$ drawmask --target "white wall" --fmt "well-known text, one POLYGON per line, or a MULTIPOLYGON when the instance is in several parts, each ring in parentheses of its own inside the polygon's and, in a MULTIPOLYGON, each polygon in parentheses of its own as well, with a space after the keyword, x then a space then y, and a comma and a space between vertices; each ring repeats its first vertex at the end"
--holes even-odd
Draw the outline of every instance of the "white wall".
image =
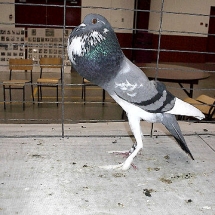
MULTIPOLYGON (((134 0, 82 0, 82 6, 86 7, 90 6, 112 8, 122 8, 131 9, 131 11, 122 10, 100 9, 82 8, 82 21, 86 14, 91 13, 99 13, 104 16, 110 21, 111 25, 115 28, 128 28, 128 29, 133 27, 133 16, 134 0)), ((161 34, 171 35, 169 34, 179 35, 202 36, 207 36, 208 31, 208 27, 204 26, 207 24, 209 25, 209 16, 194 16, 182 14, 170 14, 164 12, 163 17, 163 21, 162 30, 165 31, 161 34), (195 32, 200 34, 190 34, 187 32, 195 32), (176 32, 164 32, 166 31, 178 31, 176 32), (204 25, 200 25, 201 22, 204 25)), ((215 6, 215 0, 164 0, 164 11, 169 12, 184 13, 199 14, 210 15, 210 6, 215 6)), ((0 26, 9 27, 15 27, 13 23, 15 22, 15 4, 0 4, 0 26), (8 19, 10 14, 13 16, 12 20, 8 19), (3 23, 8 23, 13 25, 3 25, 3 23)), ((154 31, 154 33, 158 34, 160 18, 160 13, 151 12, 149 22, 149 30, 154 31)), ((161 8, 161 0, 151 0, 151 10, 159 12, 161 8)), ((115 29, 116 33, 117 32, 131 33, 133 31, 127 30, 123 30, 115 29)), ((5 2, 14 3, 16 0, 0 0, 0 2, 5 2)))
POLYGON ((104 0, 106 1, 100 0, 82 0, 82 6, 85 7, 95 7, 116 8, 121 8, 132 9, 130 10, 118 10, 104 9, 98 8, 100 9, 86 8, 82 8, 81 16, 82 18, 81 17, 82 21, 86 15, 90 13, 98 13, 106 17, 106 18, 114 28, 115 32, 131 33, 133 31, 125 29, 132 29, 133 27, 133 18, 134 14, 132 10, 134 7, 134 0, 104 0), (127 28, 122 30, 116 28, 127 28))
MULTIPOLYGON (((7 27, 15 27, 14 23, 13 25, 7 25, 15 22, 15 5, 13 4, 0 4, 0 26, 7 27), (11 14, 13 18, 11 19, 9 19, 9 15, 11 14), (5 23, 7 24, 4 24, 5 23)), ((13 3, 16 1, 14 0, 0 0, 0 2, 5 3, 5 2, 9 3, 13 3)))
MULTIPOLYGON (((194 14, 199 14, 210 15, 210 7, 215 5, 215 0, 209 0, 203 1, 205 0, 164 0, 164 9, 163 18, 162 31, 180 31, 175 33, 167 32, 163 32, 162 34, 168 35, 172 34, 177 35, 185 35, 196 36, 207 37, 209 22, 209 16, 188 15, 184 14, 170 14, 165 12, 187 13, 194 14), (188 32, 194 32, 199 34, 190 33, 188 32), (181 33, 185 31, 187 33, 181 33)), ((160 13, 151 12, 150 15, 149 26, 149 30, 156 31, 156 34, 158 34, 160 18, 160 13)), ((161 0, 151 0, 151 10, 157 11, 161 11, 161 0)))

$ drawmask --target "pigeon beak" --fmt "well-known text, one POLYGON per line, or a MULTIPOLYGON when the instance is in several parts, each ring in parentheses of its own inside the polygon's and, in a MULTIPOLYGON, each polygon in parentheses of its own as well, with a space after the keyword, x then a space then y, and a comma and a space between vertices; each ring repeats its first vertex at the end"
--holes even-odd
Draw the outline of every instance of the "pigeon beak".
POLYGON ((83 30, 83 29, 87 26, 83 23, 79 25, 75 31, 83 30))

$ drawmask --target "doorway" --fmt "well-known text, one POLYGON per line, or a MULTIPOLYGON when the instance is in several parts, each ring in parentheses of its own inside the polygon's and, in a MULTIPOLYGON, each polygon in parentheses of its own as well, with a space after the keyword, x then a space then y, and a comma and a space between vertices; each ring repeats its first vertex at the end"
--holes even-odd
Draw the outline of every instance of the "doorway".
POLYGON ((60 0, 26 0, 26 3, 22 3, 21 5, 19 0, 15 0, 15 14, 15 19, 16 27, 26 27, 26 28, 34 26, 35 27, 43 27, 47 28, 52 27, 52 24, 56 28, 62 28, 64 24, 64 18, 65 18, 65 25, 70 27, 71 28, 80 24, 81 20, 81 0, 78 0, 73 3, 72 1, 66 1, 66 12, 65 17, 64 16, 64 1, 60 0))
MULTIPOLYGON (((211 52, 215 53, 215 7, 211 7, 210 15, 209 26, 208 32, 207 47, 207 52, 211 52)), ((214 62, 215 64, 215 54, 207 54, 206 57, 206 62, 214 62)))

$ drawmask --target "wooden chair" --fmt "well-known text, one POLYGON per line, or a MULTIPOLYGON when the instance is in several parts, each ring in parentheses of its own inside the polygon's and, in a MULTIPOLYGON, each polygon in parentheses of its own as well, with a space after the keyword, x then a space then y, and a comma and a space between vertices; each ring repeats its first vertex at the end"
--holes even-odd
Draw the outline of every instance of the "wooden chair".
MULTIPOLYGON (((10 100, 11 103, 12 99, 11 90, 22 90, 23 99, 22 97, 23 103, 23 111, 25 108, 25 88, 27 84, 31 85, 31 90, 33 102, 34 102, 33 85, 32 76, 33 64, 33 60, 31 59, 9 59, 9 68, 10 72, 9 76, 9 80, 3 81, 3 85, 4 103, 4 109, 6 109, 6 90, 9 90, 10 100), (13 74, 21 71, 25 71, 25 77, 24 79, 15 79, 14 76, 18 77, 17 76, 17 74, 13 74), (30 78, 28 79, 26 78, 27 74, 26 73, 28 71, 30 71, 30 78)), ((19 75, 20 77, 20 72, 19 75)))
MULTIPOLYGON (((91 81, 86 80, 88 79, 83 78, 82 81, 82 99, 84 100, 84 104, 85 104, 86 98, 86 86, 98 86, 89 82, 91 81)), ((105 96, 105 91, 103 88, 102 95, 102 103, 104 106, 105 96)))
POLYGON ((210 97, 206 95, 201 95, 195 99, 189 97, 184 100, 185 101, 191 104, 200 110, 205 114, 206 118, 206 119, 210 120, 212 119, 214 114, 215 114, 215 98, 210 97))
POLYGON ((40 77, 38 80, 37 78, 38 96, 38 106, 41 100, 42 102, 42 87, 55 87, 56 89, 56 93, 57 107, 58 105, 58 87, 62 79, 62 58, 41 58, 40 61, 40 77), (45 77, 44 72, 44 70, 52 69, 53 68, 59 68, 60 70, 60 77, 56 78, 45 77))

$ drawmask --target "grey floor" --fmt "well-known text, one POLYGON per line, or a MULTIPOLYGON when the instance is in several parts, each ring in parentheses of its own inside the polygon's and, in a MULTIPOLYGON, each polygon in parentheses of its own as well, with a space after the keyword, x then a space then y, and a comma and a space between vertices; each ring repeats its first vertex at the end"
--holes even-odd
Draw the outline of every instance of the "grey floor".
MULTIPOLYGON (((100 88, 93 86, 87 87, 86 104, 84 104, 81 95, 81 88, 82 79, 75 71, 69 72, 67 67, 67 71, 64 75, 65 86, 64 91, 64 105, 62 110, 62 103, 57 108, 56 101, 56 93, 54 88, 44 88, 43 93, 43 103, 38 107, 37 103, 33 105, 29 87, 28 86, 26 97, 26 107, 25 111, 22 110, 21 97, 21 93, 16 91, 12 99, 17 102, 7 103, 5 111, 3 107, 3 99, 2 84, 0 90, 0 123, 61 123, 63 116, 65 123, 68 123, 84 121, 111 120, 121 120, 122 110, 106 93, 106 101, 104 105, 102 105, 102 91, 100 88)), ((194 86, 194 98, 201 94, 205 94, 215 98, 215 64, 179 64, 181 65, 201 69, 204 71, 209 71, 211 76, 207 79, 199 81, 199 84, 194 86)), ((182 99, 186 98, 187 96, 177 83, 165 83, 170 92, 182 99)), ((8 80, 9 72, 5 70, 1 72, 0 83, 4 80, 8 80)), ((39 76, 38 70, 33 71, 33 80, 34 84, 39 76)), ((37 100, 37 88, 35 87, 34 91, 35 99, 37 100)), ((48 73, 48 76, 56 76, 56 73, 48 73)), ((184 88, 190 88, 185 83, 184 88)), ((60 98, 61 101, 61 90, 59 90, 60 98)), ((8 93, 6 98, 9 99, 8 93)))
POLYGON ((135 159, 133 163, 138 169, 131 168, 126 171, 101 169, 97 166, 122 163, 126 159, 121 155, 108 154, 107 151, 114 150, 129 150, 133 142, 127 122, 110 122, 108 123, 81 123, 65 125, 66 138, 61 138, 61 126, 57 124, 36 125, 22 124, 0 124, 0 215, 7 215, 71 215, 157 215, 215 215, 215 164, 215 135, 214 124, 180 122, 182 131, 195 160, 191 160, 179 147, 174 140, 161 125, 155 124, 153 137, 149 137, 150 129, 150 124, 145 122, 141 123, 144 136, 144 149, 135 159))

